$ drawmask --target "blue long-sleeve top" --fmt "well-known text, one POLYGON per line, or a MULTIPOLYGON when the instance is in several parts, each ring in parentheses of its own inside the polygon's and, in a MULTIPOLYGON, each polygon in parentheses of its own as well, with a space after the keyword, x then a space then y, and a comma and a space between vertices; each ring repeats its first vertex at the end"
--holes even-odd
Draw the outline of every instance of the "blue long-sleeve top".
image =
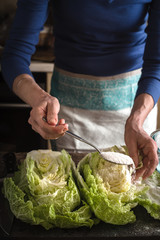
MULTIPOLYGON (((53 5, 54 17, 53 21, 54 25, 55 43, 55 66, 71 72, 99 76, 110 76, 142 68, 142 74, 138 86, 137 95, 143 93, 147 93, 151 95, 156 103, 160 95, 160 0, 51 0, 53 5)), ((11 29, 10 36, 6 44, 1 64, 3 77, 11 88, 15 78, 19 75, 25 73, 32 75, 29 67, 32 55, 35 51, 35 47, 39 39, 39 33, 42 29, 47 17, 49 0, 18 0, 16 15, 11 29)))

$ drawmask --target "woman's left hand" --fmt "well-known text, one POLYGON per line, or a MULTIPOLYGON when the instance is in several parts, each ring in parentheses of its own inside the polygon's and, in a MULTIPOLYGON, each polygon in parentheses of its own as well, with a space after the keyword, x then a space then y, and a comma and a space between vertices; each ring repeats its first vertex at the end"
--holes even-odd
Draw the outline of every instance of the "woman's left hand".
POLYGON ((136 123, 130 119, 128 119, 126 123, 125 132, 125 139, 126 145, 128 149, 130 157, 132 158, 134 162, 136 167, 138 166, 139 162, 139 158, 138 153, 142 154, 143 158, 143 166, 136 171, 136 175, 135 179, 137 179, 141 176, 144 180, 145 179, 150 176, 154 172, 159 161, 158 162, 157 147, 156 142, 146 133, 142 127, 138 127, 136 123))

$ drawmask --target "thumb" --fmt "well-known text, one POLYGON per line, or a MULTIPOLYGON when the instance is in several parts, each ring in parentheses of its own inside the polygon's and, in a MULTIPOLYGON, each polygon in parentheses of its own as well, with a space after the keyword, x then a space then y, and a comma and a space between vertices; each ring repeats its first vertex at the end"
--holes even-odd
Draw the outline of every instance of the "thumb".
POLYGON ((46 113, 47 117, 46 115, 47 119, 47 122, 52 125, 56 126, 58 122, 58 118, 59 108, 60 110, 59 104, 55 103, 57 104, 49 103, 47 106, 47 115, 46 113))

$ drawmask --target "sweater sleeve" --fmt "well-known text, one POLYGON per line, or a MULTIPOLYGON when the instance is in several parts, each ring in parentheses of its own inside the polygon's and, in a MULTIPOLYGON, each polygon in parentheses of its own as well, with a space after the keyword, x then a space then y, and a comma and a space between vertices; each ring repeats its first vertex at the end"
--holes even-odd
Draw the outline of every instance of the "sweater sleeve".
POLYGON ((35 52, 36 46, 39 40, 39 34, 42 29, 47 17, 48 11, 48 0, 18 0, 16 14, 13 22, 8 40, 6 42, 2 58, 1 64, 2 72, 4 79, 11 89, 14 80, 18 75, 26 73, 32 76, 32 74, 29 68, 32 54, 35 52))
POLYGON ((155 105, 158 100, 160 95, 160 0, 153 0, 150 6, 149 13, 149 17, 147 29, 146 28, 147 34, 147 39, 145 49, 143 61, 144 59, 141 78, 139 82, 136 96, 137 96, 142 93, 146 93, 150 94, 153 98, 155 105))

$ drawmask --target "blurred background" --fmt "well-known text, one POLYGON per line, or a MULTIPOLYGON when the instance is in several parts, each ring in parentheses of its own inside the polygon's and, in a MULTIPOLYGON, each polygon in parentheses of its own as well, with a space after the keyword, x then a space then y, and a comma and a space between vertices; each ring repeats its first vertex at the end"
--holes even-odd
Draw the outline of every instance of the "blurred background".
MULTIPOLYGON (((40 135, 34 132, 28 122, 29 115, 31 108, 17 97, 14 94, 9 88, 5 82, 1 73, 1 65, 0 67, 0 151, 6 152, 13 151, 17 152, 30 151, 34 149, 43 149, 48 148, 48 142, 40 137, 40 135)), ((52 10, 49 5, 49 13, 48 18, 44 26, 44 28, 40 33, 39 38, 39 42, 37 46, 35 54, 32 57, 31 70, 34 76, 38 83, 44 90, 49 91, 50 87, 50 82, 54 65, 54 43, 52 14, 52 10)), ((2 55, 5 44, 8 37, 10 28, 16 11, 17 0, 0 0, 0 60, 2 55)))
MULTIPOLYGON (((18 152, 27 151, 40 148, 50 148, 49 142, 42 139, 39 134, 38 134, 33 131, 28 123, 29 114, 31 109, 28 105, 24 103, 17 97, 13 93, 8 87, 5 82, 1 73, 1 65, 0 68, 0 151, 14 151, 18 152)), ((54 66, 54 34, 53 15, 52 8, 49 4, 49 13, 48 18, 44 26, 44 29, 40 32, 38 45, 37 45, 35 54, 32 56, 31 69, 36 80, 39 85, 45 90, 49 92, 50 88, 50 83, 54 66)), ((2 54, 5 43, 8 37, 9 32, 16 10, 17 0, 0 0, 0 60, 2 54)), ((158 112, 158 121, 157 128, 160 128, 160 109, 158 112)), ((50 4, 53 2, 50 0, 50 4)), ((160 102, 159 105, 159 110, 160 108, 160 102)))

